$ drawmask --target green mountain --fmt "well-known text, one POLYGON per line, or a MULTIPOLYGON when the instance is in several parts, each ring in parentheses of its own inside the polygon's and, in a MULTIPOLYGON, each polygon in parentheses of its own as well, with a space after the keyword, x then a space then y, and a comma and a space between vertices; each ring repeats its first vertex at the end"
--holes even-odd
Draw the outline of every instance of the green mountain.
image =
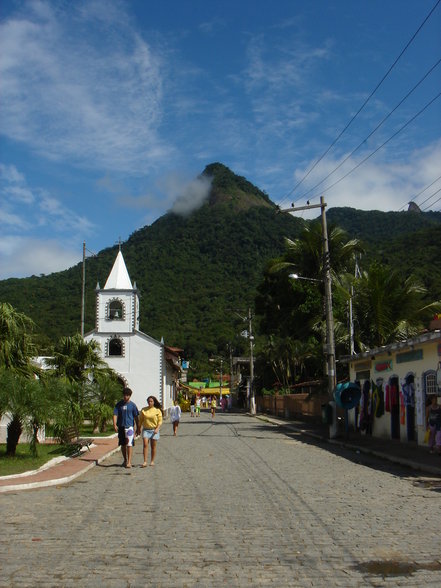
MULTIPOLYGON (((152 224, 134 232, 121 248, 131 279, 136 282, 141 298, 141 330, 158 339, 163 337, 167 344, 184 348, 188 357, 201 358, 211 354, 225 353, 226 344, 235 340, 238 347, 246 342, 237 335, 247 326, 237 317, 237 311, 245 317, 248 307, 253 307, 257 287, 261 281, 263 268, 267 261, 283 253, 285 237, 295 238, 306 221, 280 212, 264 192, 220 163, 214 163, 206 167, 200 177, 212 179, 211 187, 206 201, 196 210, 185 216, 169 212, 152 224)), ((404 274, 410 271, 417 273, 432 290, 434 297, 441 298, 441 272, 439 250, 441 239, 441 213, 402 213, 362 212, 348 207, 328 210, 328 224, 338 224, 350 234, 364 241, 367 247, 366 258, 361 260, 362 269, 366 269, 368 261, 376 257, 402 268, 404 274)), ((82 263, 72 268, 45 276, 0 281, 0 300, 8 302, 35 320, 43 353, 61 336, 80 331, 82 279, 82 263)), ((86 264, 86 309, 85 332, 94 327, 95 289, 97 283, 104 285, 119 249, 115 246, 101 251, 96 257, 88 258, 86 264)))
MULTIPOLYGON (((182 347, 191 357, 218 352, 239 333, 237 311, 246 314, 248 306, 252 306, 265 261, 281 253, 285 236, 295 238, 304 222, 281 213, 265 193, 221 164, 210 164, 201 175, 213 179, 206 203, 187 216, 167 213, 154 223, 134 232, 121 248, 132 281, 136 281, 141 297, 140 329, 159 340, 162 336, 167 344, 182 347)), ((41 334, 40 341, 47 345, 64 335, 80 331, 82 278, 82 263, 70 269, 45 276, 0 281, 0 300, 7 301, 34 320, 41 334)), ((94 327, 95 289, 97 282, 104 285, 117 253, 117 246, 104 250, 86 262, 86 309, 85 332, 94 327)))

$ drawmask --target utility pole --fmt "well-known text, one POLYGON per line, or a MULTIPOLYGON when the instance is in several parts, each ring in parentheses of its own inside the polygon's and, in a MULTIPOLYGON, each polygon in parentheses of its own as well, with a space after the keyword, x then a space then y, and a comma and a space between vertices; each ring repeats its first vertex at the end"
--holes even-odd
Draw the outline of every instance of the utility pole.
POLYGON ((86 249, 86 244, 87 243, 83 242, 83 251, 82 274, 82 288, 81 311, 81 336, 85 337, 84 336, 85 313, 85 271, 86 249))
POLYGON ((332 304, 332 282, 330 268, 330 259, 326 215, 326 204, 322 195, 320 198, 320 204, 314 205, 307 204, 306 206, 296 207, 293 206, 288 209, 282 210, 282 212, 293 212, 317 208, 321 208, 322 239, 323 237, 323 278, 325 290, 326 337, 326 344, 325 351, 328 382, 328 394, 332 408, 332 422, 329 430, 330 438, 335 438, 337 431, 336 408, 333 395, 336 384, 336 364, 334 334, 334 324, 332 304))
POLYGON ((250 397, 250 411, 251 415, 256 415, 256 408, 254 390, 254 368, 253 349, 253 345, 254 337, 252 333, 252 318, 251 309, 249 306, 248 311, 249 331, 250 353, 250 381, 249 385, 250 397))
POLYGON ((233 352, 231 343, 228 344, 229 352, 229 359, 230 379, 230 400, 232 403, 233 395, 233 352))
POLYGON ((243 316, 236 310, 230 309, 243 321, 248 321, 248 331, 245 331, 249 340, 250 347, 249 372, 250 373, 249 380, 249 404, 250 414, 255 415, 256 413, 256 409, 254 389, 254 368, 253 349, 253 345, 254 337, 252 331, 252 316, 251 309, 249 306, 248 311, 248 316, 243 316))
POLYGON ((222 388, 223 370, 223 360, 221 357, 220 362, 220 403, 222 400, 222 388))
POLYGON ((335 354, 334 331, 334 326, 332 302, 332 286, 330 268, 330 259, 328 239, 326 216, 324 197, 320 198, 323 239, 323 257, 324 261, 323 266, 326 303, 326 349, 328 380, 328 390, 330 398, 333 399, 333 393, 336 386, 336 365, 335 354))

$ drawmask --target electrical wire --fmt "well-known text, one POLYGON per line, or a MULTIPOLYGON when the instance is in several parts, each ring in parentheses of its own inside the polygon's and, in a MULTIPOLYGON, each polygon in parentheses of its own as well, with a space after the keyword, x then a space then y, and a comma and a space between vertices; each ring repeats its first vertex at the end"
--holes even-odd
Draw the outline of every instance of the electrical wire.
MULTIPOLYGON (((441 176, 438 176, 435 180, 415 195, 413 196, 405 203, 398 209, 398 212, 402 211, 410 202, 415 202, 416 199, 427 190, 432 186, 439 180, 441 179, 441 176)), ((421 204, 425 204, 426 200, 421 203, 421 204)))
MULTIPOLYGON (((322 195, 327 192, 334 187, 351 174, 368 160, 387 144, 401 132, 419 116, 434 102, 441 96, 441 91, 433 98, 417 113, 410 119, 392 135, 372 152, 345 174, 333 183, 328 186, 321 191, 322 195)), ((311 192, 308 190, 299 198, 302 198, 311 192)))
POLYGON ((367 142, 370 137, 377 131, 416 89, 430 74, 441 62, 441 57, 412 88, 408 92, 392 110, 386 115, 358 146, 354 148, 352 152, 348 155, 330 172, 319 182, 302 195, 301 198, 315 190, 319 186, 322 184, 331 176, 367 142))
MULTIPOLYGON (((430 204, 425 208, 422 210, 425 211, 427 210, 439 201, 441 200, 441 195, 440 197, 431 204, 430 204)), ((425 202, 441 191, 441 188, 440 188, 429 197, 425 202)))
POLYGON ((414 40, 427 21, 438 6, 440 4, 441 0, 437 0, 435 4, 402 50, 398 56, 369 95, 358 110, 353 116, 343 129, 324 152, 309 169, 307 172, 287 194, 283 198, 279 204, 279 206, 299 187, 315 168, 323 159, 342 136, 362 111, 383 83, 398 62, 414 40))

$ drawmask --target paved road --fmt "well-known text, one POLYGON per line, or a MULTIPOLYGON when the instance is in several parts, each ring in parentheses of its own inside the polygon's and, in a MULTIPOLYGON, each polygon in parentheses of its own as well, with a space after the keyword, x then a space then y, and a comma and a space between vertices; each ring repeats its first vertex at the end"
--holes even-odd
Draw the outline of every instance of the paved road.
MULTIPOLYGON (((206 412, 198 419, 185 415, 177 438, 171 437, 171 424, 164 423, 155 468, 124 470, 118 453, 69 485, 0 496, 2 527, 0 551, 0 587, 154 586, 161 587, 336 586, 340 587, 389 586, 441 586, 441 483, 411 471, 345 450, 316 443, 245 415, 217 414, 214 425, 206 412)), ((142 463, 140 441, 135 448, 135 464, 142 463)))

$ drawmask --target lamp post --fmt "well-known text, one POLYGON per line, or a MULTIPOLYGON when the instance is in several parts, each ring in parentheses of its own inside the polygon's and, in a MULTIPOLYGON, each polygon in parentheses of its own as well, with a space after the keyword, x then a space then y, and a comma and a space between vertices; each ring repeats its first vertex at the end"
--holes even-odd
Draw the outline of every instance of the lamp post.
POLYGON ((222 400, 222 389, 223 381, 222 383, 223 377, 223 360, 221 357, 220 362, 220 404, 222 400))
POLYGON ((246 335, 249 340, 250 347, 249 364, 249 371, 250 375, 249 380, 249 404, 250 414, 255 415, 256 413, 256 407, 254 389, 254 363, 253 352, 254 338, 252 330, 252 315, 251 308, 249 307, 247 316, 243 316, 235 310, 233 312, 243 321, 248 321, 248 330, 246 335))
MULTIPOLYGON (((334 438, 337 433, 337 425, 336 412, 333 394, 336 386, 336 364, 335 353, 334 330, 334 324, 332 304, 332 284, 330 268, 330 259, 326 215, 326 204, 323 197, 320 197, 320 205, 310 205, 299 207, 293 207, 282 212, 289 212, 317 208, 321 208, 322 239, 323 237, 323 279, 325 291, 326 334, 326 358, 328 382, 328 392, 329 398, 333 403, 332 420, 329 431, 330 438, 334 438)), ((296 276, 296 279, 304 279, 312 281, 323 281, 312 278, 303 278, 295 274, 291 274, 292 277, 296 276)))

